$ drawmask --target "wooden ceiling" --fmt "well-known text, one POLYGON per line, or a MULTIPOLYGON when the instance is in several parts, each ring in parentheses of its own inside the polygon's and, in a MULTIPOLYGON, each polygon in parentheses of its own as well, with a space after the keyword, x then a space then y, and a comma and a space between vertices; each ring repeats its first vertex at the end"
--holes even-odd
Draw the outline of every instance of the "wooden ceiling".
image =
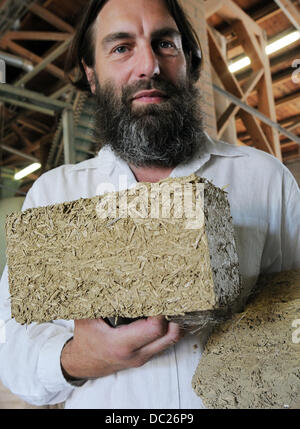
MULTIPOLYGON (((300 134, 300 85, 292 80, 293 73, 295 74, 295 68, 291 66, 295 59, 299 59, 300 65, 300 39, 298 41, 283 49, 269 56, 272 76, 273 92, 276 109, 277 122, 297 136, 300 134)), ((250 17, 266 32, 267 38, 271 41, 284 34, 295 30, 292 23, 274 1, 248 0, 235 0, 236 3, 245 10, 250 17)), ((219 16, 216 14, 208 19, 208 24, 215 28, 226 37, 227 41, 228 59, 231 60, 243 54, 243 50, 233 32, 231 26, 221 20, 219 16)), ((300 149, 299 145, 283 136, 280 137, 283 162, 290 160, 299 158, 300 154, 300 149)), ((251 140, 242 122, 237 114, 236 124, 239 140, 247 144, 251 144, 251 140)), ((235 74, 239 82, 242 85, 250 75, 250 71, 246 71, 235 74)), ((247 100, 249 105, 254 107, 257 106, 257 97, 253 93, 247 100)), ((300 22, 300 1, 292 2, 299 11, 299 24, 300 22)))
MULTIPOLYGON (((73 102, 73 91, 64 76, 64 63, 67 47, 57 52, 59 48, 71 38, 78 19, 86 5, 86 0, 24 0, 25 7, 18 16, 13 16, 12 23, 8 28, 7 22, 0 13, 0 51, 22 59, 24 64, 17 66, 7 63, 6 82, 19 88, 24 88, 57 100, 73 102), (42 69, 37 73, 33 73, 30 79, 25 77, 39 65, 42 69)), ((1 124, 0 133, 0 168, 20 169, 28 164, 28 160, 20 155, 24 154, 39 159, 43 166, 39 173, 30 175, 23 183, 21 191, 26 192, 36 178, 45 170, 52 143, 60 121, 60 114, 50 115, 5 102, 1 107, 0 114, 1 124)), ((298 136, 300 135, 300 85, 292 81, 291 77, 295 70, 292 66, 293 61, 300 58, 300 40, 270 57, 273 89, 276 108, 277 121, 298 136)), ((263 28, 270 40, 293 29, 293 25, 274 1, 252 0, 234 0, 238 5, 263 28)), ((227 38, 228 60, 238 57, 243 51, 230 26, 217 15, 212 15, 207 22, 227 38)), ((299 145, 283 136, 280 136, 283 161, 300 157, 299 145)), ((236 124, 239 140, 246 144, 251 144, 251 140, 238 114, 236 124)), ((0 0, 0 11, 6 9, 9 1, 11 6, 16 0, 0 0)), ((236 75, 241 84, 247 77, 247 70, 236 75)), ((252 93, 247 102, 252 106, 256 106, 256 95, 252 93)), ((298 7, 300 16, 300 6, 298 1, 293 3, 298 7)), ((15 13, 11 7, 10 13, 15 13)))

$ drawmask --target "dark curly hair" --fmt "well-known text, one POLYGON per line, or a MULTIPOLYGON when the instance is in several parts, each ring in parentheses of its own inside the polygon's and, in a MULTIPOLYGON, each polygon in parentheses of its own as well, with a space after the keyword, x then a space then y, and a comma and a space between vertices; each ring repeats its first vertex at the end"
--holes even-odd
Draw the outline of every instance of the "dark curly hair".
MULTIPOLYGON (((91 0, 79 23, 74 37, 66 58, 65 71, 67 75, 76 67, 79 71, 79 79, 72 80, 72 84, 78 89, 84 91, 90 91, 90 87, 83 67, 82 60, 84 60, 85 64, 90 67, 94 67, 95 63, 95 49, 93 37, 93 26, 100 11, 109 0, 91 0)), ((174 19, 182 36, 183 49, 186 57, 191 79, 195 82, 199 79, 202 60, 201 44, 196 32, 183 9, 179 4, 177 0, 164 0, 167 8, 171 15, 174 19)))

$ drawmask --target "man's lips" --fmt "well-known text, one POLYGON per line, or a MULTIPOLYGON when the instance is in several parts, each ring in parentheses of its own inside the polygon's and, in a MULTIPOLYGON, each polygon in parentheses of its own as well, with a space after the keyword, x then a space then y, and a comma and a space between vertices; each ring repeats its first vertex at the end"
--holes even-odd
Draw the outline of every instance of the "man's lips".
POLYGON ((162 100, 166 98, 166 96, 165 94, 161 92, 156 90, 151 90, 153 91, 144 91, 140 92, 133 97, 133 101, 137 100, 137 101, 153 103, 161 102, 162 100))

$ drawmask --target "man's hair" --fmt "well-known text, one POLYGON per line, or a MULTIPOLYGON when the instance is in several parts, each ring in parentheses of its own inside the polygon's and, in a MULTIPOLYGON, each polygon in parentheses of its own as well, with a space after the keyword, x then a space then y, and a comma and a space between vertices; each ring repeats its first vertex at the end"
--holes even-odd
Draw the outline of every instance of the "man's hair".
MULTIPOLYGON (((80 74, 79 79, 71 81, 78 90, 90 91, 90 87, 83 67, 82 60, 89 67, 94 67, 95 61, 94 24, 100 12, 104 6, 109 0, 91 0, 84 14, 79 23, 74 37, 67 56, 65 71, 68 73, 75 68, 79 68, 80 74)), ((195 82, 199 79, 202 60, 201 45, 196 32, 183 9, 179 4, 177 0, 164 0, 168 11, 175 21, 182 36, 183 49, 187 60, 189 74, 191 79, 195 82)))

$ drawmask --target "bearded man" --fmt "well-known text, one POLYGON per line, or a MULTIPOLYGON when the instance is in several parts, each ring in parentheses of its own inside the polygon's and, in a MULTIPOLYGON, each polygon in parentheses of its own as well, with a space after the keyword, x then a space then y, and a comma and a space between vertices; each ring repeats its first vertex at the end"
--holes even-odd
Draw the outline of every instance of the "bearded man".
MULTIPOLYGON (((99 183, 112 183, 118 191, 120 175, 127 177, 128 187, 139 182, 156 182, 164 178, 187 176, 194 173, 211 181, 219 187, 229 184, 228 193, 236 235, 239 260, 243 284, 243 298, 249 295, 260 273, 268 273, 300 267, 300 193, 294 178, 282 164, 270 155, 247 147, 238 148, 229 144, 213 140, 203 131, 199 89, 195 85, 200 76, 201 49, 195 32, 176 0, 92 0, 83 17, 72 46, 69 66, 77 65, 83 74, 76 84, 78 88, 91 91, 97 99, 95 118, 100 151, 95 158, 75 165, 64 165, 42 175, 29 191, 23 209, 96 196, 99 183)), ((0 376, 5 385, 26 401, 38 405, 65 402, 65 408, 167 408, 182 409, 203 407, 202 400, 192 391, 191 380, 202 353, 206 336, 205 332, 183 335, 178 325, 159 317, 151 317, 114 327, 102 319, 92 320, 58 321, 25 327, 17 324, 10 316, 7 271, 6 267, 1 282, 0 318, 6 322, 6 343, 0 346, 0 376)))

